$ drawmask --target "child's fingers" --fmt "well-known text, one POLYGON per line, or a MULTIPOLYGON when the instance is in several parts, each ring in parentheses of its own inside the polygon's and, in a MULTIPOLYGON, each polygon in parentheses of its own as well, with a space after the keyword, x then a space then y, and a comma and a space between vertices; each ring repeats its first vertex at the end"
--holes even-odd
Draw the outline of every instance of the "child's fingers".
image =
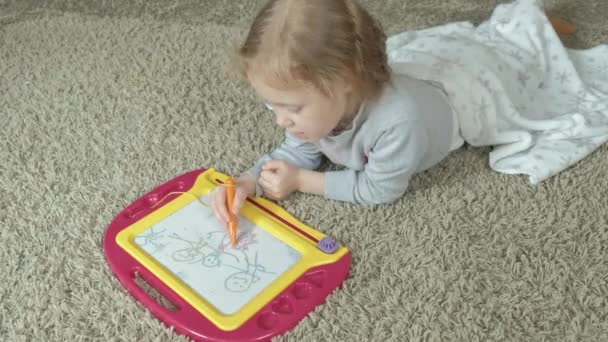
POLYGON ((229 221, 229 215, 226 206, 226 192, 224 187, 223 186, 215 192, 214 201, 213 200, 214 205, 214 209, 217 213, 219 216, 220 220, 223 224, 229 221))
POLYGON ((262 171, 258 180, 258 182, 260 185, 262 184, 266 184, 271 180, 269 180, 271 177, 271 173, 267 171, 262 171))
POLYGON ((273 188, 273 189, 279 186, 280 182, 280 178, 275 174, 271 172, 268 172, 262 176, 261 174, 260 176, 259 183, 264 186, 268 188, 273 188))
POLYGON ((286 163, 285 161, 281 160, 269 160, 263 165, 262 170, 268 171, 273 170, 279 170, 284 168, 286 163))
POLYGON ((226 223, 222 218, 220 215, 218 210, 215 204, 213 206, 213 212, 216 219, 218 223, 219 223, 223 226, 227 224, 226 223))
POLYGON ((269 171, 273 169, 272 166, 274 164, 274 160, 270 160, 263 164, 262 169, 264 171, 269 171))
POLYGON ((274 184, 278 183, 278 175, 272 172, 268 171, 262 171, 260 175, 260 180, 265 182, 268 184, 274 184))
POLYGON ((264 191, 264 193, 271 191, 273 191, 273 187, 271 184, 271 183, 264 179, 260 178, 258 182, 264 191))
POLYGON ((284 198, 284 197, 288 194, 283 191, 275 187, 269 186, 264 186, 262 183, 261 185, 265 196, 271 199, 276 200, 280 200, 284 198))
POLYGON ((211 194, 211 205, 212 211, 217 221, 221 224, 223 224, 223 221, 220 215, 219 216, 219 211, 217 207, 217 199, 216 201, 217 195, 217 191, 214 190, 211 194))
POLYGON ((273 200, 279 200, 280 198, 279 194, 273 191, 264 191, 265 196, 273 200))
POLYGON ((268 181, 273 175, 271 172, 267 171, 262 171, 260 174, 260 175, 259 179, 262 180, 268 181))
POLYGON ((211 205, 213 213, 217 221, 221 224, 225 224, 219 213, 219 211, 217 207, 217 204, 215 199, 215 195, 214 194, 211 201, 211 205))
POLYGON ((234 203, 233 214, 238 214, 240 210, 243 206, 245 202, 247 197, 247 193, 246 189, 239 187, 236 190, 235 194, 234 203))

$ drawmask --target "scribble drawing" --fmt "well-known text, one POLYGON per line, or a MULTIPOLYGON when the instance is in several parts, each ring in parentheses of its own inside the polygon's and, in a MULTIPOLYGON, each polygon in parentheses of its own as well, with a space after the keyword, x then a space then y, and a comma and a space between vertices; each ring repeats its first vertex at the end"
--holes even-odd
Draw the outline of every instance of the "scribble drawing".
MULTIPOLYGON (((258 241, 256 239, 256 234, 251 231, 246 231, 239 235, 238 234, 238 238, 237 245, 233 247, 236 249, 240 250, 243 252, 249 250, 250 245, 251 246, 258 245, 258 241)), ((228 234, 224 233, 224 235, 223 239, 225 239, 227 244, 228 242, 229 244, 229 239, 228 234)))
POLYGON ((244 292, 250 289, 256 282, 260 281, 260 274, 274 274, 263 265, 258 263, 258 253, 254 252, 253 263, 246 252, 253 246, 258 244, 255 234, 251 231, 243 232, 239 237, 239 241, 237 245, 233 247, 225 230, 220 230, 207 233, 204 237, 200 237, 196 240, 188 239, 174 233, 168 237, 187 243, 187 247, 176 250, 171 254, 171 258, 177 262, 183 262, 191 264, 198 263, 207 268, 229 268, 237 271, 225 277, 224 286, 227 291, 234 292, 244 292), (213 244, 213 240, 219 242, 213 244))
POLYGON ((251 245, 257 244, 254 233, 250 232, 246 232, 242 233, 236 246, 232 247, 227 233, 224 229, 207 233, 205 238, 201 237, 196 241, 186 239, 174 233, 168 237, 179 240, 188 244, 188 247, 180 249, 172 253, 172 260, 179 262, 196 263, 201 262, 204 267, 221 267, 223 263, 223 256, 231 257, 233 261, 238 264, 243 257, 246 257, 245 251, 247 251, 251 245), (212 241, 215 235, 222 235, 215 248, 212 241), (237 254, 241 255, 240 258, 237 254))
POLYGON ((225 251, 221 244, 219 249, 212 247, 205 238, 200 237, 197 242, 185 239, 174 233, 168 237, 179 240, 188 244, 189 246, 185 248, 174 251, 171 256, 173 260, 179 262, 196 263, 201 262, 203 266, 210 267, 220 267, 222 262, 221 258, 224 254, 235 259, 238 264, 239 258, 233 254, 225 251))
POLYGON ((163 237, 162 233, 164 233, 165 229, 159 231, 155 231, 153 227, 144 233, 146 234, 141 234, 135 237, 135 243, 142 247, 146 247, 151 246, 153 249, 153 254, 163 249, 167 244, 161 243, 163 237))
POLYGON ((257 252, 255 252, 254 260, 253 264, 250 263, 249 258, 245 255, 246 268, 244 269, 230 265, 225 265, 238 271, 238 272, 232 274, 226 278, 224 286, 227 291, 234 292, 244 292, 250 289, 252 285, 260 280, 260 277, 256 274, 259 272, 269 274, 273 274, 274 272, 267 271, 265 267, 257 263, 257 252))

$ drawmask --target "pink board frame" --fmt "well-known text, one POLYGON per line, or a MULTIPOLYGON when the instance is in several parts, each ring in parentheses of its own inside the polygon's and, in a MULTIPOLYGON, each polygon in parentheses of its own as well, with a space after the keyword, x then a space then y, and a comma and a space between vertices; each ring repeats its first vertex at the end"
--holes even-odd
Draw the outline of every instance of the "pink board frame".
MULTIPOLYGON (((195 341, 208 342, 233 341, 269 341, 273 337, 283 334, 291 329, 317 306, 323 303, 329 294, 339 287, 349 274, 351 258, 349 251, 335 263, 314 268, 307 271, 241 326, 233 331, 221 330, 184 300, 169 287, 143 266, 116 243, 116 237, 119 232, 160 207, 151 208, 156 202, 170 192, 179 191, 186 191, 192 187, 198 176, 207 170, 201 169, 181 175, 158 187, 136 200, 116 216, 107 229, 103 242, 104 254, 113 273, 130 294, 145 306, 152 314, 169 327, 173 327, 176 332, 187 336, 195 341), (159 304, 134 281, 138 275, 174 305, 177 310, 172 310, 159 304)), ((258 202, 249 197, 248 201, 273 216, 273 213, 258 202)), ((299 228, 281 219, 285 223, 295 230, 301 232, 299 228)), ((167 196, 166 202, 179 195, 167 196)), ((317 242, 311 235, 305 234, 307 238, 317 242)))

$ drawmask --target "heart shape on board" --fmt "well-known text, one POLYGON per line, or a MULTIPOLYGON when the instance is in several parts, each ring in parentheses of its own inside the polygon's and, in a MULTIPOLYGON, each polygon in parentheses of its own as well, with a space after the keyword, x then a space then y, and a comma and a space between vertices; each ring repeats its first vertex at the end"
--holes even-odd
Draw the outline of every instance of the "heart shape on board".
POLYGON ((312 287, 310 284, 306 283, 297 283, 293 288, 292 293, 296 299, 300 300, 305 299, 311 296, 312 292, 312 287))
POLYGON ((289 314, 293 313, 294 310, 293 305, 289 299, 282 297, 277 301, 273 304, 272 309, 275 312, 283 314, 289 314))
POLYGON ((306 281, 312 284, 318 288, 324 287, 323 286, 326 276, 325 271, 317 271, 315 272, 307 273, 305 276, 306 281))

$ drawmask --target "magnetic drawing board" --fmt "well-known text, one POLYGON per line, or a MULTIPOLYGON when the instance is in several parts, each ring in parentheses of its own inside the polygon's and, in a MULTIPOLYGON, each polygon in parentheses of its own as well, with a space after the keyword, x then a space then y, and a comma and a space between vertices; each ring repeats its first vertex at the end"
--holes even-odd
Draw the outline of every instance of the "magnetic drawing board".
MULTIPOLYGON (((163 265, 222 313, 228 315, 235 313, 287 270, 300 260, 301 254, 244 217, 239 216, 238 244, 233 247, 225 228, 219 225, 211 209, 193 201, 135 237, 135 243, 163 265)), ((209 196, 201 196, 201 202, 209 203, 209 196)))
POLYGON ((203 169, 190 172, 175 178, 137 199, 121 212, 110 224, 104 238, 104 250, 108 263, 121 284, 153 314, 167 325, 197 341, 266 341, 292 328, 342 283, 350 270, 350 254, 348 249, 324 234, 302 223, 275 204, 261 198, 248 198, 240 212, 237 245, 232 247, 226 229, 217 223, 210 208, 198 202, 208 203, 208 194, 228 177, 212 169, 203 169), (163 307, 134 281, 137 276, 174 304, 174 309, 163 307))

